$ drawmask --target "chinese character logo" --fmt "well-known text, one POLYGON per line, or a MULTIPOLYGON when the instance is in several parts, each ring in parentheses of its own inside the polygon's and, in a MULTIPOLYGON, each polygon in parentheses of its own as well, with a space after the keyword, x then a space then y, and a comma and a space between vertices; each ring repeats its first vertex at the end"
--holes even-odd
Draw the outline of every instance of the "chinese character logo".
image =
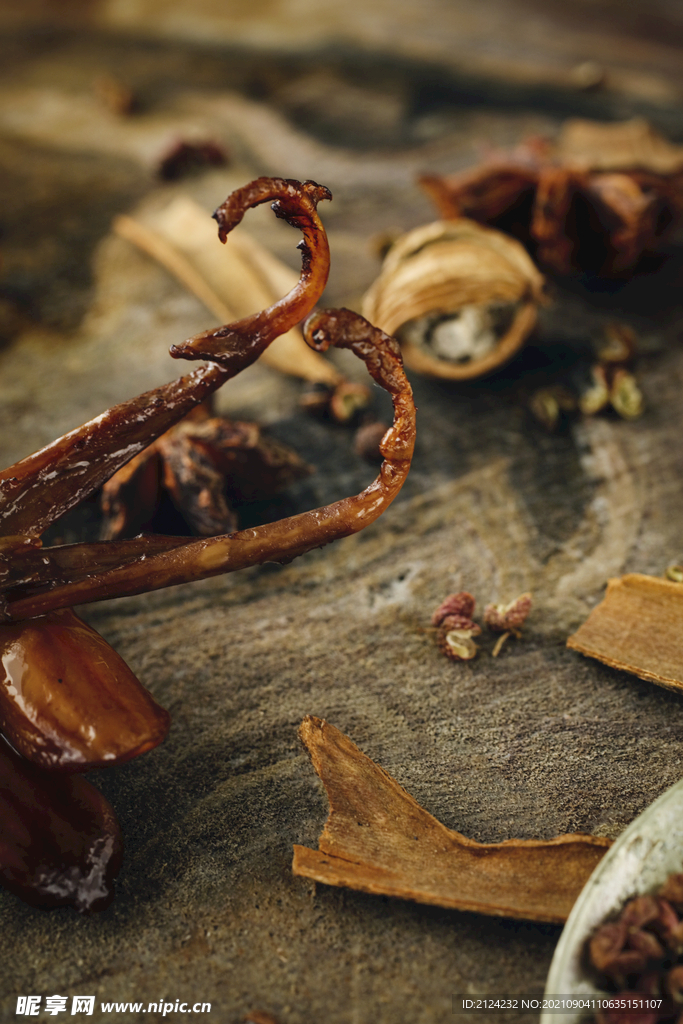
POLYGON ((17 999, 16 1015, 38 1015, 41 1001, 41 996, 35 996, 19 996, 17 999))
POLYGON ((57 995, 46 997, 45 1004, 45 1009, 47 1013, 55 1015, 66 1010, 67 998, 57 995))
POLYGON ((72 1015, 79 1013, 85 1013, 88 1015, 93 1015, 95 996, 74 996, 72 1003, 72 1015))

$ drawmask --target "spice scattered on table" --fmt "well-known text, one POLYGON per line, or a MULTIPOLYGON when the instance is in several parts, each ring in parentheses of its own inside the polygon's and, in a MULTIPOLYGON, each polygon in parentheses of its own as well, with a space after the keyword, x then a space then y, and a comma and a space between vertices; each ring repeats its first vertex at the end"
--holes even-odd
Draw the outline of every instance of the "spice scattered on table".
POLYGON ((489 630, 500 634, 492 652, 492 657, 497 657, 506 641, 511 635, 521 640, 521 630, 532 607, 532 595, 528 592, 521 595, 508 604, 490 604, 485 607, 484 614, 484 621, 489 630))
POLYGON ((565 418, 577 414, 592 416, 610 408, 622 418, 628 420, 638 419, 645 410, 644 399, 633 368, 637 347, 637 338, 631 327, 625 323, 611 322, 606 324, 591 342, 591 358, 579 362, 573 369, 551 385, 535 390, 528 402, 528 408, 536 420, 549 432, 553 432, 565 418))
MULTIPOLYGON (((432 626, 437 628, 437 644, 442 654, 455 661, 471 660, 477 656, 479 649, 472 638, 481 635, 482 629, 473 619, 476 599, 468 592, 461 591, 448 596, 432 614, 432 626)), ((533 596, 529 593, 524 593, 508 604, 488 604, 484 610, 484 622, 491 632, 500 634, 492 651, 492 656, 497 657, 506 641, 511 635, 521 640, 521 629, 531 609, 533 596)))
POLYGON ((501 843, 479 843, 445 827, 417 803, 395 780, 361 751, 339 730, 322 719, 306 716, 298 733, 326 790, 331 809, 316 850, 294 845, 293 873, 323 883, 435 905, 495 915, 562 924, 588 878, 610 844, 608 839, 582 834, 563 835, 547 841, 511 839, 501 843))
POLYGON ((481 634, 481 627, 472 620, 475 604, 475 598, 468 592, 458 592, 448 596, 432 614, 432 625, 437 627, 437 644, 441 652, 450 659, 456 661, 472 660, 478 654, 478 648, 472 638, 481 634))

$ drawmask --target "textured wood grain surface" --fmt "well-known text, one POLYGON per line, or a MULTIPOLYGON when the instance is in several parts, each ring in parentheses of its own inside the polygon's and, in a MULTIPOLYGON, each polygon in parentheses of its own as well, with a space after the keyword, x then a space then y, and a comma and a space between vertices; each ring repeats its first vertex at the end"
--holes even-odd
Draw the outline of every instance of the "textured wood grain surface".
MULTIPOLYGON (((629 572, 657 574, 683 558, 680 252, 672 247, 671 260, 618 290, 590 291, 578 281, 559 284, 534 341, 500 376, 468 385, 413 379, 419 413, 416 461, 402 496, 370 530, 284 567, 268 566, 162 593, 84 610, 174 718, 169 738, 159 749, 127 765, 90 776, 116 808, 125 834, 126 857, 114 906, 91 920, 62 910, 43 915, 0 893, 0 1014, 14 1021, 17 994, 92 994, 111 1001, 208 1000, 216 1020, 236 1022, 255 1006, 286 1024, 449 1020, 454 993, 540 992, 559 932, 557 926, 492 918, 313 885, 290 874, 292 844, 314 846, 327 813, 326 799, 296 736, 306 713, 331 720, 445 826, 483 843, 583 831, 613 837, 683 773, 681 696, 567 650, 564 644, 602 597, 607 579, 629 572), (545 435, 528 415, 524 399, 585 350, 589 334, 614 317, 633 324, 642 342, 637 368, 648 408, 641 421, 630 423, 605 415, 545 435), (459 666, 440 656, 430 631, 430 614, 448 592, 473 592, 479 607, 532 590, 535 604, 521 640, 459 666)), ((156 5, 123 36, 87 23, 95 4, 84 4, 77 30, 41 32, 37 4, 33 31, 6 33, 0 75, 0 168, 3 238, 0 375, 0 452, 5 465, 108 406, 178 374, 167 347, 212 324, 204 308, 157 266, 108 230, 113 214, 151 211, 182 190, 210 210, 233 188, 262 172, 320 180, 336 195, 322 215, 329 230, 333 267, 326 301, 355 307, 378 270, 377 237, 427 222, 434 214, 412 180, 417 170, 456 170, 474 159, 481 145, 506 145, 529 133, 555 131, 566 113, 625 116, 645 111, 680 140, 683 129, 675 96, 608 90, 589 94, 564 86, 504 90, 479 64, 476 78, 454 57, 446 76, 441 56, 456 25, 427 33, 435 46, 419 59, 384 33, 381 58, 364 14, 366 47, 351 39, 340 58, 311 41, 305 67, 300 53, 260 52, 255 34, 233 42, 183 43, 183 30, 152 39, 156 5), (231 151, 230 166, 174 185, 158 184, 154 164, 170 141, 189 132, 212 136, 231 151), (100 108, 90 83, 104 67, 132 83, 142 98, 139 114, 123 120, 100 108)), ((350 494, 373 477, 343 429, 299 414, 297 383, 258 365, 226 388, 219 404, 232 415, 259 418, 319 470, 279 500, 242 509, 243 522, 259 522, 350 494)), ((652 85, 671 64, 674 42, 630 35, 619 66, 652 85)), ((584 59, 580 33, 533 32, 532 3, 509 7, 536 53, 566 46, 565 70, 584 59)), ((249 229, 295 268, 297 235, 263 210, 251 217, 249 229)), ((96 530, 97 511, 91 504, 60 530, 66 538, 96 530)), ((514 45, 492 32, 478 37, 490 63, 514 45)), ((154 1020, 154 1014, 101 1014, 92 1020, 154 1020)), ((411 7, 389 21, 407 39, 411 7)))

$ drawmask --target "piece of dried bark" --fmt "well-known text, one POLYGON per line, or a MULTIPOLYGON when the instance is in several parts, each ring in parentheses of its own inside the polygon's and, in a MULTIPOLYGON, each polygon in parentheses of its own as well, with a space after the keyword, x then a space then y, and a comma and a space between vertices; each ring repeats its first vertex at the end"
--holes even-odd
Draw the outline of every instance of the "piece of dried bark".
POLYGON ((613 667, 630 672, 641 678, 675 690, 683 690, 683 590, 679 584, 667 580, 640 574, 630 574, 609 580, 605 598, 592 612, 576 633, 569 637, 567 646, 585 655, 593 657, 613 667))
POLYGON ((294 845, 293 873, 331 885, 344 886, 369 893, 389 895, 435 905, 495 915, 557 923, 565 921, 579 893, 610 843, 608 839, 582 834, 563 835, 548 841, 511 839, 501 843, 479 843, 445 827, 418 804, 404 789, 335 727, 318 718, 307 716, 299 729, 300 736, 325 787, 331 810, 316 850, 294 845))

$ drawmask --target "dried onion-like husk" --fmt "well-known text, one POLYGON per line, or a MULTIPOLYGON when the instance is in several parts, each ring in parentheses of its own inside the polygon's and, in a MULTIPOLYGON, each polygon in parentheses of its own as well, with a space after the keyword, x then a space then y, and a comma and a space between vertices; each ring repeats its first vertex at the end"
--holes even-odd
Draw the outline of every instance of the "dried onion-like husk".
POLYGON ((455 380, 472 379, 491 372, 504 364, 519 350, 536 322, 537 306, 541 302, 544 279, 520 243, 499 232, 466 219, 436 221, 417 228, 400 238, 387 253, 380 275, 368 291, 363 302, 363 315, 385 332, 399 337, 406 365, 424 374, 455 380), (475 349, 461 361, 441 358, 409 336, 406 326, 430 317, 448 319, 448 315, 470 311, 474 316, 473 324, 485 322, 487 311, 497 306, 510 307, 511 315, 502 335, 494 339, 483 354, 477 354, 475 349))

